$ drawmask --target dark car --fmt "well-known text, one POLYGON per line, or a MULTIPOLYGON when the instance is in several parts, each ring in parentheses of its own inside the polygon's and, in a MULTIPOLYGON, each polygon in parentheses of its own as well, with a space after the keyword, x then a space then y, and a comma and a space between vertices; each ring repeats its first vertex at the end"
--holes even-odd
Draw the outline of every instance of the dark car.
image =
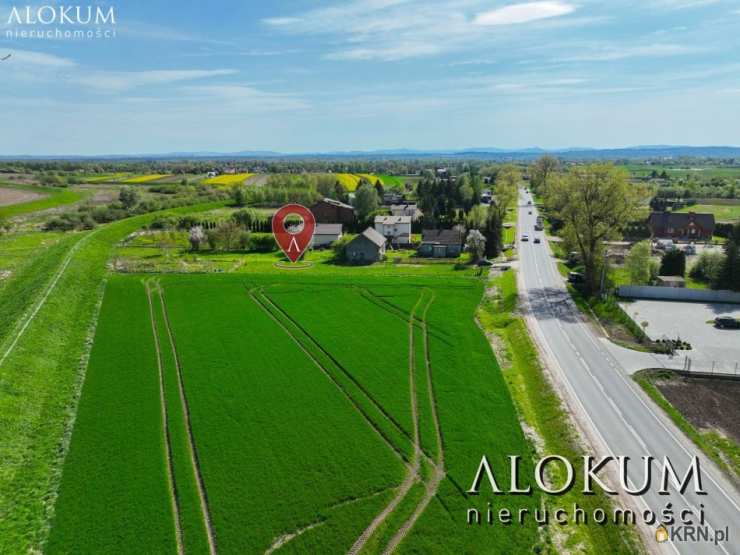
POLYGON ((575 284, 583 283, 584 281, 584 276, 582 273, 578 272, 569 272, 568 277, 568 282, 575 284))
POLYGON ((540 237, 535 237, 534 239, 534 243, 536 244, 540 244, 541 242, 541 241, 540 237))
POLYGON ((529 212, 528 210, 528 214, 531 215, 532 213, 531 209, 529 212))
POLYGON ((716 327, 722 329, 740 329, 740 320, 730 317, 717 317, 714 321, 716 327))

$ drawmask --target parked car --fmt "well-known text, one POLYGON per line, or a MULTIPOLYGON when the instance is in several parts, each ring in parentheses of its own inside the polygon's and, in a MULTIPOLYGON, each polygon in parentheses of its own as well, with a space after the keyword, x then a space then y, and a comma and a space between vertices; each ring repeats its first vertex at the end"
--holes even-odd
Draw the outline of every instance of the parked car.
POLYGON ((740 320, 736 319, 736 318, 725 316, 715 318, 714 322, 716 327, 722 329, 740 329, 740 320))
POLYGON ((683 246, 683 252, 688 255, 692 255, 696 254, 696 249, 695 245, 691 244, 690 244, 683 246))
POLYGON ((531 215, 532 213, 531 209, 529 212, 528 210, 528 214, 531 215))
POLYGON ((533 204, 532 203, 532 201, 530 200, 526 203, 529 205, 533 204))
POLYGON ((541 241, 540 237, 535 237, 534 239, 534 243, 536 244, 540 244, 541 242, 541 241))
POLYGON ((523 234, 521 238, 521 241, 525 242, 529 241, 529 238, 527 234, 523 234))

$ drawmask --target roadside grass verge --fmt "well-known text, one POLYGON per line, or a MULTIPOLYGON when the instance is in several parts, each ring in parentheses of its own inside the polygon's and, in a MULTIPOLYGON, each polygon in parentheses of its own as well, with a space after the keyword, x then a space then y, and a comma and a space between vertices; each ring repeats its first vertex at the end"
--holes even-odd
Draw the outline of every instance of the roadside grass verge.
MULTIPOLYGON (((570 508, 574 502, 588 513, 598 508, 608 509, 612 503, 605 493, 599 492, 591 497, 580 494, 583 479, 582 456, 584 452, 568 414, 545 374, 536 348, 521 317, 516 315, 517 297, 516 273, 510 270, 491 280, 490 285, 495 288, 495 294, 484 297, 477 314, 480 324, 486 332, 495 335, 498 353, 508 364, 503 374, 522 421, 533 431, 536 455, 559 454, 574 463, 576 479, 574 487, 554 500, 545 496, 544 503, 570 508)), ((548 528, 544 548, 547 553, 570 551, 593 553, 633 553, 641 551, 636 533, 625 527, 590 525, 548 528)), ((548 476, 555 484, 562 483, 565 475, 559 467, 548 476)))
POLYGON ((87 196, 85 193, 65 188, 58 188, 34 186, 30 185, 0 184, 0 187, 10 188, 30 191, 46 195, 42 198, 23 203, 0 206, 0 219, 7 219, 30 213, 57 207, 59 206, 71 204, 80 200, 87 196))
POLYGON ((633 378, 653 401, 660 406, 678 428, 683 432, 714 462, 724 471, 731 476, 736 483, 740 480, 740 445, 731 439, 722 436, 716 432, 711 430, 703 431, 697 430, 665 397, 655 385, 655 381, 675 379, 676 375, 670 371, 649 369, 640 371, 634 374, 633 378))

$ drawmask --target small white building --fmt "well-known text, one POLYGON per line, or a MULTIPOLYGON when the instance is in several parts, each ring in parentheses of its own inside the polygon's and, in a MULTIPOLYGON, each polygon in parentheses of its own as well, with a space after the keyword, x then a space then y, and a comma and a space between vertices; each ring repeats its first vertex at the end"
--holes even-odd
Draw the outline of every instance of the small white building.
POLYGON ((395 204, 390 206, 391 214, 394 216, 407 216, 411 217, 412 221, 417 221, 423 214, 418 208, 416 204, 395 204))
POLYGON ((338 240, 342 237, 342 224, 324 223, 316 223, 311 245, 312 248, 320 248, 327 247, 338 240))
POLYGON ((389 216, 375 216, 374 223, 375 230, 386 238, 391 244, 402 245, 407 245, 411 243, 411 228, 412 218, 409 216, 398 216, 393 215, 389 216))

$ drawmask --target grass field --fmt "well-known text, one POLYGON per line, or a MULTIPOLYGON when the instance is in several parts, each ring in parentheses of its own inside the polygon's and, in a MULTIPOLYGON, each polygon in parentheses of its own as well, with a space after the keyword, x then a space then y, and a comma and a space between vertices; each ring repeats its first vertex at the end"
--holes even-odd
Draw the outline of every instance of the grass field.
POLYGON ((129 184, 143 184, 152 182, 157 181, 164 178, 170 177, 170 174, 149 174, 147 175, 142 175, 119 180, 118 183, 129 184))
POLYGON ((44 197, 28 202, 3 206, 0 206, 0 219, 11 218, 30 213, 57 207, 74 203, 86 197, 85 193, 65 188, 42 187, 33 185, 7 184, 0 183, 0 187, 5 187, 14 189, 25 190, 37 193, 44 195, 44 197))
POLYGON ((539 497, 468 496, 464 493, 485 451, 505 483, 509 462, 496 453, 529 453, 502 375, 472 317, 482 293, 481 281, 455 277, 401 279, 352 273, 324 275, 273 272, 267 273, 159 277, 162 305, 150 309, 140 276, 115 276, 109 280, 59 497, 48 552, 113 551, 149 540, 161 552, 174 551, 187 534, 202 549, 207 532, 196 493, 200 475, 214 540, 220 553, 267 552, 348 552, 378 553, 391 544, 401 553, 490 551, 526 552, 540 541, 533 523, 512 534, 504 527, 466 526, 467 507, 536 507, 539 497), (136 539, 117 532, 113 523, 125 521, 137 502, 147 506, 133 518, 146 518, 136 539), (108 461, 93 480, 88 479, 95 444, 108 461), (147 479, 133 489, 117 478, 146 471, 147 479), (127 438, 140 444, 130 458, 121 456, 127 438), (185 484, 184 494, 171 503, 171 485, 185 484), (188 455, 186 428, 192 429, 193 460, 188 455), (115 503, 85 503, 94 493, 115 503), (179 372, 185 404, 172 384, 179 372), (140 343, 134 363, 123 354, 140 343), (136 417, 120 417, 131 406, 137 406, 136 417), (173 355, 163 355, 168 343, 173 355))
POLYGON ((254 175, 253 173, 240 173, 236 174, 229 174, 219 175, 215 177, 204 180, 203 183, 207 184, 216 185, 232 186, 234 185, 243 184, 248 179, 254 175))
POLYGON ((709 213, 714 214, 715 218, 718 222, 727 222, 732 223, 740 221, 740 204, 736 205, 711 205, 698 204, 680 209, 679 212, 684 212, 709 213))

